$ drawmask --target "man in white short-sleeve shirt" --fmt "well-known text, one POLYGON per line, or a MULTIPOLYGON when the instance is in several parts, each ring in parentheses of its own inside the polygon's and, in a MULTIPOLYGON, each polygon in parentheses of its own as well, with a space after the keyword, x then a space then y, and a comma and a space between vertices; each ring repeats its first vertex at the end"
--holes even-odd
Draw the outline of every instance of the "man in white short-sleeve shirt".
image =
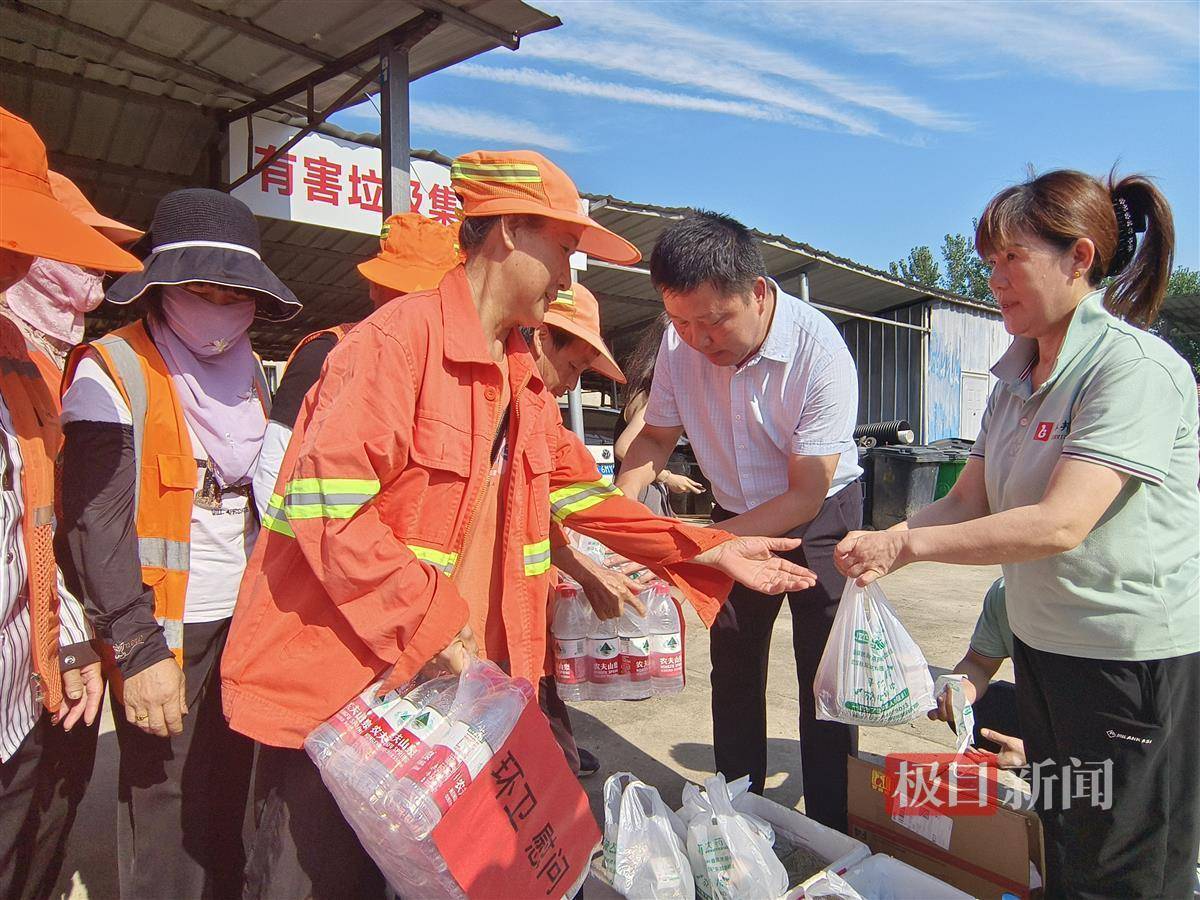
MULTIPOLYGON (((664 466, 680 435, 685 431, 715 495, 714 521, 730 533, 801 537, 804 545, 787 556, 818 574, 816 587, 787 596, 793 619, 793 643, 799 679, 801 756, 807 815, 833 828, 846 829, 846 754, 856 751, 856 734, 852 727, 816 720, 812 683, 845 581, 833 564, 833 548, 849 531, 861 528, 862 498, 853 432, 858 404, 857 370, 844 341, 831 321, 811 305, 785 293, 767 275, 756 240, 740 222, 716 213, 693 212, 663 232, 651 257, 651 278, 672 320, 659 351, 643 429, 626 454, 616 485, 635 497, 664 466)), ((750 774, 753 790, 761 793, 766 775, 766 677, 771 634, 784 595, 768 596, 735 587, 713 626, 711 637, 714 745, 717 769, 731 779, 750 774)))

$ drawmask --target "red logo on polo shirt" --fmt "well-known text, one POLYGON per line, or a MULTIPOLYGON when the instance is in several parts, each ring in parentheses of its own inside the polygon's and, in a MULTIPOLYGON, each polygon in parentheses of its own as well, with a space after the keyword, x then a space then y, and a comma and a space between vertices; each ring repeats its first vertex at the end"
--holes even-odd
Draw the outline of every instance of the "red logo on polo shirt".
POLYGON ((1046 442, 1050 439, 1053 429, 1053 422, 1039 422, 1034 436, 1036 441, 1046 442))

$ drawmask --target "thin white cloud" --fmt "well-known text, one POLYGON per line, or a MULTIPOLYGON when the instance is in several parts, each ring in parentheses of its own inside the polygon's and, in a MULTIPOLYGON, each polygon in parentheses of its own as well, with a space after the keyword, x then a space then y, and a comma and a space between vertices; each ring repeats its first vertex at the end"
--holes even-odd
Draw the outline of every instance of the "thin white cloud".
MULTIPOLYGON (((714 68, 724 73, 737 72, 750 81, 749 95, 742 92, 736 79, 724 92, 757 98, 764 82, 774 90, 826 111, 832 109, 846 112, 846 104, 926 128, 938 130, 962 130, 970 126, 966 118, 937 109, 890 86, 869 82, 815 65, 794 52, 782 52, 759 40, 748 40, 729 35, 730 29, 698 28, 630 4, 611 0, 593 0, 556 6, 569 25, 583 25, 593 31, 609 33, 633 49, 637 56, 653 62, 667 54, 673 61, 683 57, 690 61, 686 75, 696 68, 714 68), (795 92, 800 85, 825 97, 795 92), (762 82, 761 75, 774 81, 762 82)), ((801 18, 805 4, 737 4, 718 4, 727 14, 731 26, 769 10, 793 18, 801 18)), ((604 57, 611 44, 598 44, 594 51, 579 58, 579 62, 594 66, 614 63, 604 57)), ((659 10, 678 10, 694 19, 694 6, 658 5, 659 10)), ((878 131, 877 127, 855 127, 833 120, 862 134, 878 131)), ((696 86, 716 90, 723 90, 701 76, 696 86)), ((553 32, 537 43, 539 51, 547 40, 562 39, 553 32)), ((534 47, 531 41, 522 52, 534 47)))
POLYGON ((634 42, 579 39, 551 33, 541 41, 524 44, 521 51, 525 56, 628 73, 663 83, 719 93, 777 107, 812 120, 810 124, 832 126, 860 135, 880 135, 878 127, 867 118, 809 93, 792 89, 781 83, 768 81, 736 64, 706 59, 686 49, 665 47, 634 42))
MULTIPOLYGON (((1193 3, 1122 2, 1081 0, 1073 3, 1003 2, 996 0, 911 0, 902 4, 880 0, 809 0, 802 4, 755 4, 738 7, 741 19, 775 35, 781 32, 836 40, 859 52, 897 56, 910 64, 953 71, 972 66, 992 71, 1026 70, 1100 86, 1145 89, 1180 87, 1183 65, 1196 59, 1200 42, 1196 42, 1200 7, 1193 3)), ((720 15, 729 11, 722 4, 710 4, 705 8, 720 15)))
POLYGON ((554 92, 666 108, 724 114, 753 120, 783 122, 794 122, 796 118, 777 106, 726 100, 658 90, 605 81, 598 81, 577 75, 523 67, 513 68, 499 68, 471 63, 461 63, 445 70, 446 75, 540 89, 554 92))
MULTIPOLYGON (((533 146, 556 151, 573 152, 578 150, 577 145, 565 135, 547 131, 539 125, 525 120, 499 115, 493 112, 427 102, 413 101, 410 107, 410 120, 413 128, 437 134, 471 138, 490 143, 519 147, 533 146)), ((365 122, 378 129, 378 113, 368 102, 344 111, 339 116, 365 122)))

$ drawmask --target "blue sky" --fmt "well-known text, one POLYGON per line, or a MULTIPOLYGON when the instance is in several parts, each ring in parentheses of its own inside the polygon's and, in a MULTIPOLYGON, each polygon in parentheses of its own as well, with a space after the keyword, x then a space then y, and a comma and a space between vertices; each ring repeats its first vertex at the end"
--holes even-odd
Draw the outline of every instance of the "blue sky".
MULTIPOLYGON (((1174 208, 1177 232, 1176 265, 1200 266, 1200 2, 886 2, 819 0, 763 2, 630 2, 626 0, 531 0, 533 6, 561 17, 563 27, 524 39, 520 51, 497 50, 421 80, 412 85, 413 145, 453 155, 479 148, 534 147, 558 162, 583 190, 666 206, 700 206, 730 213, 747 223, 880 268, 922 243, 938 248, 946 231, 969 231, 972 219, 999 188, 1024 178, 1030 163, 1039 171, 1066 166, 1100 174, 1112 167, 1154 175, 1174 208)), ((377 114, 368 104, 335 116, 335 122, 356 131, 378 130, 377 114)))

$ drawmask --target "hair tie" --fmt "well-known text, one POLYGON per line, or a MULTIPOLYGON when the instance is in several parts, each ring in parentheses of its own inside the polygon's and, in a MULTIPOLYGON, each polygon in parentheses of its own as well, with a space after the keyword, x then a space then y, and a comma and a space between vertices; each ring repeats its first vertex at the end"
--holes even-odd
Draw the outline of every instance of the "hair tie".
POLYGON ((1119 274, 1132 260, 1136 252, 1137 234, 1146 232, 1147 224, 1144 216, 1135 222, 1128 200, 1122 196, 1112 200, 1117 227, 1117 237, 1116 248, 1106 274, 1110 277, 1119 274))

